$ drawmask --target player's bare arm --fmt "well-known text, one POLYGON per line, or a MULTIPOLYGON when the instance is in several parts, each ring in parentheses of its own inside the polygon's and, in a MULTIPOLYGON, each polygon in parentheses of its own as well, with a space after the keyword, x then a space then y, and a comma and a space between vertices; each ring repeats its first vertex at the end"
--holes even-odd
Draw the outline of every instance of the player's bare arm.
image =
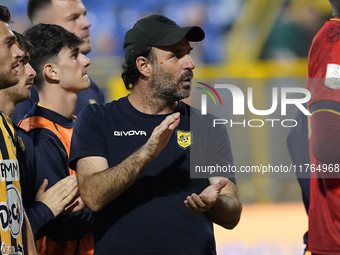
POLYGON ((29 222, 28 218, 26 214, 26 212, 24 212, 24 218, 26 229, 25 234, 26 232, 26 250, 28 255, 37 255, 37 252, 35 246, 35 242, 31 227, 30 223, 29 222))
POLYGON ((242 209, 242 206, 238 196, 238 193, 236 185, 233 182, 226 178, 218 177, 209 178, 210 185, 205 189, 198 195, 194 193, 187 197, 184 202, 187 208, 191 211, 197 213, 203 213, 212 221, 228 229, 233 229, 239 222, 242 209))
POLYGON ((159 154, 167 144, 174 130, 180 122, 180 113, 174 113, 166 118, 160 125, 155 128, 148 141, 139 149, 118 165, 108 168, 108 163, 106 158, 94 156, 82 158, 77 161, 77 173, 79 186, 81 193, 81 195, 86 205, 93 211, 98 211, 129 188, 152 160, 158 156, 159 154))

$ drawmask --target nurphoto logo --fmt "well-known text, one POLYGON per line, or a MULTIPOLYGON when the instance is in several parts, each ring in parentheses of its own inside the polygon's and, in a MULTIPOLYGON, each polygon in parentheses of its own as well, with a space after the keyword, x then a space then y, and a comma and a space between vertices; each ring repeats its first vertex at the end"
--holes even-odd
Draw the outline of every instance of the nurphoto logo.
MULTIPOLYGON (((259 116, 267 116, 272 114, 280 107, 280 112, 281 116, 286 116, 287 112, 287 105, 294 105, 305 115, 312 115, 303 104, 308 102, 310 100, 311 96, 310 92, 305 88, 293 87, 273 87, 271 90, 271 107, 267 109, 257 109, 254 107, 253 92, 253 88, 248 86, 246 98, 248 110, 253 114, 259 116), (297 94, 303 98, 288 98, 291 93, 297 94), (280 88, 280 97, 278 92, 280 88), (280 106, 278 102, 280 98, 280 106)), ((238 86, 230 84, 216 84, 213 86, 200 82, 196 82, 207 87, 205 88, 197 87, 198 89, 203 90, 206 94, 201 94, 201 115, 207 115, 208 109, 207 99, 207 94, 212 98, 216 107, 217 105, 215 98, 210 91, 212 91, 218 99, 222 107, 223 105, 220 95, 226 89, 231 93, 232 99, 232 114, 235 116, 240 116, 245 115, 245 96, 242 90, 238 86), (215 90, 219 89, 220 94, 215 90)), ((247 121, 245 119, 241 122, 236 122, 231 119, 230 120, 224 119, 214 119, 213 124, 214 127, 219 124, 225 124, 229 123, 232 125, 241 125, 246 126, 247 123, 249 127, 262 127, 267 122, 271 123, 271 126, 274 127, 275 122, 280 122, 283 127, 293 127, 297 125, 297 121, 293 119, 271 119, 251 119, 247 121)))

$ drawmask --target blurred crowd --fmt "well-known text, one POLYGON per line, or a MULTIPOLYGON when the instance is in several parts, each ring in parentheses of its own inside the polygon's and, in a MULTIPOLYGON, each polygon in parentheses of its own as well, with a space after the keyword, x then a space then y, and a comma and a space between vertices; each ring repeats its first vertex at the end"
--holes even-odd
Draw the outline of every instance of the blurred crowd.
MULTIPOLYGON (((88 0, 83 0, 88 11, 87 15, 92 24, 91 33, 93 48, 88 57, 115 56, 123 56, 123 41, 124 33, 139 19, 147 15, 157 13, 162 14, 176 21, 182 26, 187 26, 193 24, 201 26, 206 32, 206 38, 202 44, 199 58, 202 63, 217 63, 225 61, 225 50, 224 35, 229 32, 239 13, 243 4, 243 0, 216 0, 212 1, 206 0, 176 0, 172 1, 156 0, 141 1, 133 0, 124 1, 120 0, 101 0, 99 5, 98 1, 88 0)), ((13 14, 14 28, 22 33, 30 24, 26 14, 26 10, 27 0, 5 0, 3 4, 7 5, 13 14)))
MULTIPOLYGON (((123 36, 127 29, 133 26, 136 20, 144 16, 155 13, 159 13, 177 21, 182 27, 194 24, 201 26, 206 32, 206 38, 199 46, 200 50, 195 53, 195 61, 204 64, 216 64, 228 62, 226 47, 228 35, 238 18, 242 16, 242 9, 247 1, 243 0, 178 0, 171 1, 159 0, 138 1, 134 0, 102 0, 99 5, 97 1, 89 0, 82 1, 87 7, 89 20, 93 23, 91 29, 93 49, 89 57, 123 56, 123 36)), ((301 0, 284 0, 278 16, 264 44, 261 57, 267 59, 306 57, 313 37, 321 26, 331 15, 331 10, 327 1, 315 0, 311 1, 301 0)), ((26 14, 27 0, 2 0, 13 14, 14 29, 21 32, 31 25, 26 14)))

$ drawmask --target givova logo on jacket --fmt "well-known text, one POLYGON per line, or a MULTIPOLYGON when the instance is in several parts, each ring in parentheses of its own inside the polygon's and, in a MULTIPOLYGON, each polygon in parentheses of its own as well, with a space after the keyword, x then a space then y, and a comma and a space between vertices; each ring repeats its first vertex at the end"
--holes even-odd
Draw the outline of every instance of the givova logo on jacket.
POLYGON ((138 130, 121 131, 116 131, 118 130, 114 131, 114 136, 147 136, 147 135, 146 131, 140 130, 136 131, 138 130))

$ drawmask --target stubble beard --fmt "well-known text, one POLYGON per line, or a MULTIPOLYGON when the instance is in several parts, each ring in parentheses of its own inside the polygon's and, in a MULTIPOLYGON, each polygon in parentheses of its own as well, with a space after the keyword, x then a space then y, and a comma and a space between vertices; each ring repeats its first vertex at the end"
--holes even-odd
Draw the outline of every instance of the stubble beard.
POLYGON ((149 84, 153 91, 154 92, 153 96, 160 99, 164 100, 166 102, 175 102, 181 100, 190 96, 190 85, 184 86, 181 90, 180 84, 187 78, 192 76, 192 71, 188 70, 180 76, 178 80, 175 79, 174 75, 166 72, 159 67, 155 65, 153 67, 154 72, 153 77, 149 84))
POLYGON ((8 74, 0 73, 0 89, 4 89, 15 85, 19 82, 19 78, 16 76, 12 77, 8 74))
POLYGON ((31 94, 29 90, 26 89, 28 88, 21 88, 21 89, 16 86, 13 86, 4 91, 4 95, 8 98, 8 101, 12 102, 16 105, 17 104, 25 101, 29 99, 31 94))

